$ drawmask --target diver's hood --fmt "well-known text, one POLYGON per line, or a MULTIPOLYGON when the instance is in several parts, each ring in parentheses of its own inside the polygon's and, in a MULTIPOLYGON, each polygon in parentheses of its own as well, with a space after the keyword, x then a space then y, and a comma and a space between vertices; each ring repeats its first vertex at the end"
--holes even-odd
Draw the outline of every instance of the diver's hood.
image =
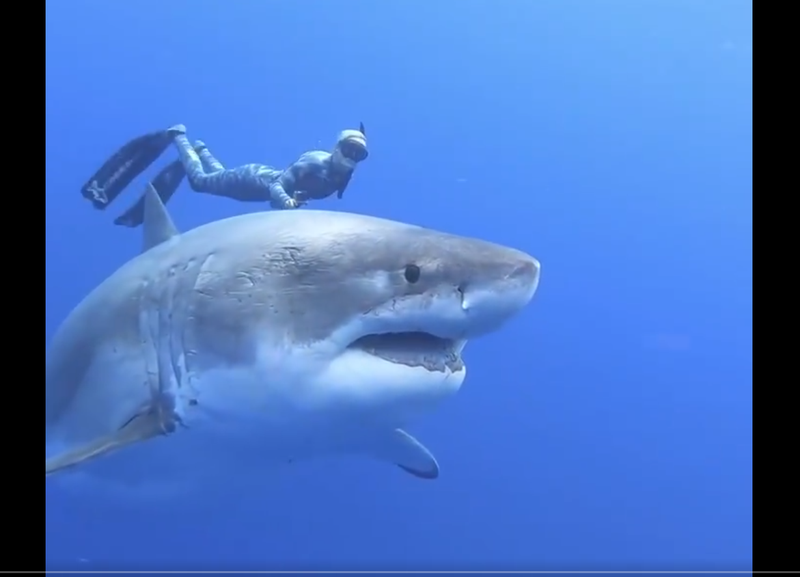
POLYGON ((366 136, 361 132, 357 130, 348 129, 350 130, 345 130, 340 133, 337 139, 337 146, 346 141, 351 141, 355 143, 359 143, 366 148, 366 136))
POLYGON ((334 155, 336 156, 347 164, 353 164, 364 161, 369 156, 367 142, 363 124, 361 124, 360 130, 345 130, 340 133, 337 139, 337 142, 334 148, 334 155))

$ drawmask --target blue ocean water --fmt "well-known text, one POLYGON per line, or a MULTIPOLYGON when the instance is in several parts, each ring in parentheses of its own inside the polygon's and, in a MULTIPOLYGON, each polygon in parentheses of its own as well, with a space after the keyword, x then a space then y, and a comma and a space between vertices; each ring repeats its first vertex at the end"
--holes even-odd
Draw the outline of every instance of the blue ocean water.
MULTIPOLYGON (((79 196, 79 187, 112 151, 135 135, 183 122, 227 164, 261 162, 285 166, 308 148, 330 148, 339 130, 367 124, 372 155, 356 174, 344 200, 322 200, 315 208, 361 212, 482 238, 524 249, 543 263, 542 286, 528 309, 503 331, 471 344, 466 358, 471 370, 463 391, 441 411, 411 429, 438 456, 443 474, 436 482, 421 482, 379 462, 352 460, 302 464, 276 472, 256 497, 168 507, 66 494, 48 483, 46 490, 46 558, 49 569, 749 569, 752 565, 752 110, 753 72, 752 3, 744 0, 535 0, 278 2, 46 0, 46 337, 85 293, 140 249, 139 232, 111 225, 113 211, 97 212, 79 196)), ((193 194, 185 183, 169 207, 181 229, 265 207, 193 194)), ((143 189, 143 177, 118 204, 121 209, 143 189)))

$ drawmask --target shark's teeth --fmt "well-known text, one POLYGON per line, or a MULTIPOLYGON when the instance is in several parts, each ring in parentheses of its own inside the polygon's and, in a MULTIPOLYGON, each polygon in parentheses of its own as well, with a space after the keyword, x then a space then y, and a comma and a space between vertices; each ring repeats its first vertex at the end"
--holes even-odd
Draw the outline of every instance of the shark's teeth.
POLYGON ((351 344, 349 348, 360 350, 373 356, 395 364, 400 364, 412 367, 423 367, 431 371, 442 371, 449 370, 455 372, 464 369, 460 354, 466 344, 466 340, 454 340, 442 338, 424 332, 402 332, 400 333, 370 334, 359 339, 351 344))

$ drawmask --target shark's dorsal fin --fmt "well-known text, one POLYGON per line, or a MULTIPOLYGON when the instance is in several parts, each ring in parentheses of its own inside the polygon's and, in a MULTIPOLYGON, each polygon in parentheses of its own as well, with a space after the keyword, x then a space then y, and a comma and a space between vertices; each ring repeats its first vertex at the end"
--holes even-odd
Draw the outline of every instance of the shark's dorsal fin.
POLYGON ((146 252, 156 246, 171 239, 179 234, 166 208, 153 185, 149 182, 144 193, 145 198, 144 209, 143 232, 143 245, 142 252, 146 252))

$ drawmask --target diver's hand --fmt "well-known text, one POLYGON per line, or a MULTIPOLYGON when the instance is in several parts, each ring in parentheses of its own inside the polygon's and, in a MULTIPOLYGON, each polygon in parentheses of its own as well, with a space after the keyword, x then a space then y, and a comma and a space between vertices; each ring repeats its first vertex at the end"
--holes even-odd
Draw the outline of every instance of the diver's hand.
POLYGON ((297 201, 291 198, 288 198, 284 203, 284 209, 295 209, 299 207, 299 205, 297 201))

